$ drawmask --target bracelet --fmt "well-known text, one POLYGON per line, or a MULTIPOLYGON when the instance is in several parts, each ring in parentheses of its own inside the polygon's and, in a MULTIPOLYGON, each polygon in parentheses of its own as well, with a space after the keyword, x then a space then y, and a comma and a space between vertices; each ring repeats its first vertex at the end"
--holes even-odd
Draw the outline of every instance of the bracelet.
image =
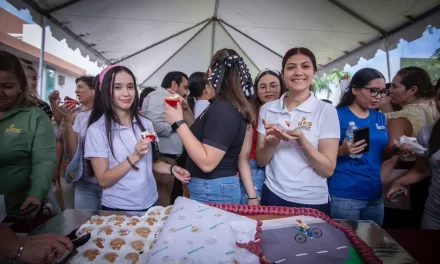
POLYGON ((127 160, 130 166, 136 171, 137 171, 140 169, 132 163, 128 156, 127 156, 126 160, 127 160))
POLYGON ((172 170, 174 166, 177 166, 175 165, 171 165, 169 168, 170 175, 174 176, 175 178, 175 176, 172 170))
POLYGON ((248 200, 254 200, 259 198, 257 197, 249 198, 248 196, 248 200))
POLYGON ((20 263, 20 259, 23 251, 22 241, 20 236, 18 234, 17 237, 19 241, 20 246, 17 254, 15 259, 12 261, 9 262, 11 263, 18 263, 16 264, 20 263))

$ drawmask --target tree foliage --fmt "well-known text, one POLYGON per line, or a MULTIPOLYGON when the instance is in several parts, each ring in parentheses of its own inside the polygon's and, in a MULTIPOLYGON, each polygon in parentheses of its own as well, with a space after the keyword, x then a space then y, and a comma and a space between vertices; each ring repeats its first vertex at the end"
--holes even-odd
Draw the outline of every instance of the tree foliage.
POLYGON ((325 73, 320 74, 316 76, 313 82, 313 86, 316 93, 321 92, 326 92, 327 94, 327 99, 329 98, 332 93, 331 86, 333 86, 337 88, 340 88, 340 80, 346 76, 350 77, 350 73, 336 69, 333 69, 329 74, 325 73))

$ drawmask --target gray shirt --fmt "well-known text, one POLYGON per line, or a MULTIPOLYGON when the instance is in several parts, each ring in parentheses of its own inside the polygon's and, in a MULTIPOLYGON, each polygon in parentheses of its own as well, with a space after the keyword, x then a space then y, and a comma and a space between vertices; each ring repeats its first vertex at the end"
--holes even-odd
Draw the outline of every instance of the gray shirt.
MULTIPOLYGON (((429 194, 425 206, 425 210, 430 212, 430 214, 434 214, 438 216, 440 215, 440 150, 436 151, 438 152, 433 153, 429 158, 429 163, 432 173, 431 184, 429 188, 429 194)), ((417 137, 417 142, 427 149, 428 149, 428 142, 434 125, 430 125, 421 129, 417 137)), ((424 154, 427 158, 428 152, 424 154)))
POLYGON ((177 155, 181 155, 183 151, 183 145, 181 140, 179 136, 164 119, 165 108, 164 103, 164 98, 170 94, 166 89, 158 87, 156 91, 150 93, 145 99, 142 106, 142 112, 152 123, 155 131, 160 139, 158 144, 160 153, 165 154, 177 155))

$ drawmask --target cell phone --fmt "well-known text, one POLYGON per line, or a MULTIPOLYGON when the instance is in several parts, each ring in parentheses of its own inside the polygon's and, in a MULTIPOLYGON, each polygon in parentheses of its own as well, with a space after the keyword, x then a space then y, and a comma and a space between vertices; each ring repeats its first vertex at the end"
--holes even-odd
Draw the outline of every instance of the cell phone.
POLYGON ((27 207, 21 210, 20 213, 21 216, 26 216, 31 215, 38 210, 39 206, 34 204, 32 204, 27 207))
POLYGON ((354 136, 354 142, 359 142, 357 141, 365 140, 365 144, 367 144, 367 145, 362 152, 361 152, 357 154, 365 153, 369 151, 370 142, 369 127, 365 127, 356 130, 355 129, 353 134, 354 136))
POLYGON ((393 200, 403 195, 405 193, 403 192, 405 191, 402 190, 398 191, 392 194, 389 199, 392 200, 393 200))

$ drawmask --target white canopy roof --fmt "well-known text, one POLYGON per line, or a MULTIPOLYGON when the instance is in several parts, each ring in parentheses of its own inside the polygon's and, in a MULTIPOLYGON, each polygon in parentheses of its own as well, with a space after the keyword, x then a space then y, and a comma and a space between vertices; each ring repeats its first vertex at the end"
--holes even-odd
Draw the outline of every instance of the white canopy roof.
POLYGON ((6 0, 19 9, 28 8, 35 21, 40 22, 41 13, 45 16, 54 36, 60 40, 65 38, 71 48, 77 48, 104 64, 117 63, 127 66, 133 71, 142 86, 158 86, 167 72, 177 70, 190 74, 195 71, 206 71, 211 57, 216 50, 223 48, 233 48, 243 56, 253 76, 265 68, 280 69, 282 57, 287 50, 293 47, 303 46, 312 50, 316 56, 320 68, 325 71, 334 68, 341 68, 347 63, 353 65, 362 57, 368 59, 374 56, 378 48, 383 50, 387 39, 388 49, 394 49, 401 38, 410 41, 419 38, 428 24, 440 28, 440 0, 271 0, 89 0, 6 0))

